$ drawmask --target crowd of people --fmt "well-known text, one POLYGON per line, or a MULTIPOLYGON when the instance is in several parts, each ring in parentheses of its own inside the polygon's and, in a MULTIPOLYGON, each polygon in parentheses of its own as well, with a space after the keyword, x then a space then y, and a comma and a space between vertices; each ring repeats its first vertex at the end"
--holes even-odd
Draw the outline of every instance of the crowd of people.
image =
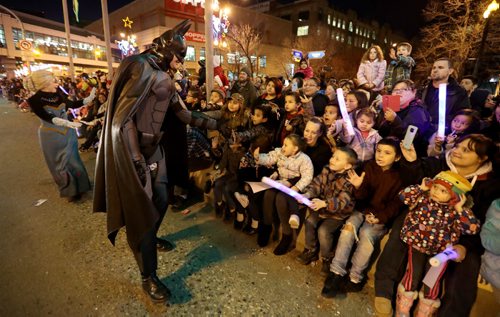
MULTIPOLYGON (((320 286, 323 297, 332 298, 347 292, 358 292, 364 287, 375 250, 381 239, 390 232, 388 241, 381 253, 375 271, 375 310, 379 316, 391 316, 394 309, 397 316, 409 316, 414 302, 418 302, 415 311, 418 316, 468 316, 476 299, 479 272, 492 284, 499 301, 500 245, 499 241, 500 193, 499 155, 500 137, 500 99, 487 90, 477 88, 477 80, 472 76, 455 77, 452 61, 446 57, 435 60, 427 81, 418 86, 411 79, 411 71, 415 64, 410 43, 399 43, 386 60, 380 47, 374 45, 366 51, 352 79, 319 79, 306 59, 302 59, 293 78, 275 77, 255 78, 246 67, 241 68, 234 82, 229 82, 220 63, 215 63, 214 89, 206 94, 204 70, 205 64, 200 62, 201 71, 195 75, 179 70, 171 75, 177 93, 186 109, 216 121, 216 130, 203 129, 191 124, 169 122, 168 146, 178 151, 166 158, 169 187, 169 203, 179 210, 183 208, 190 188, 189 175, 184 173, 214 168, 203 190, 208 194, 213 192, 215 214, 256 240, 259 246, 266 247, 272 238, 280 241, 272 252, 279 257, 294 249, 300 230, 305 230, 304 250, 296 260, 305 265, 321 260, 324 285, 320 286), (454 254, 454 258, 441 267, 438 278, 431 283, 422 281, 429 266, 429 259, 446 250, 454 254), (275 188, 256 191, 248 182, 257 182, 266 176, 303 195, 299 200, 275 188), (446 83, 446 114, 444 135, 439 134, 439 86, 446 83), (413 141, 408 145, 402 143, 409 127, 417 128, 413 141), (384 96, 395 96, 396 104, 389 107, 384 96), (340 99, 344 99, 348 118, 342 116, 340 99), (342 96, 337 96, 337 88, 342 88, 342 96)), ((54 117, 63 117, 62 129, 75 128, 84 139, 79 146, 79 151, 98 150, 110 85, 104 72, 94 76, 82 74, 77 84, 65 78, 57 80, 52 92, 62 96, 71 110, 67 113, 48 113, 46 108, 37 106, 36 88, 30 92, 28 82, 34 79, 3 81, 3 94, 24 109, 30 109, 44 121, 58 124, 54 117)), ((73 200, 91 188, 81 184, 68 191, 68 180, 54 169, 53 175, 63 195, 73 200)), ((54 149, 41 141, 49 168, 58 163, 49 161, 54 149)), ((157 247, 166 251, 172 248, 164 242, 157 247)), ((50 141, 55 145, 54 133, 50 132, 50 141)), ((39 79, 38 88, 47 84, 39 79)))

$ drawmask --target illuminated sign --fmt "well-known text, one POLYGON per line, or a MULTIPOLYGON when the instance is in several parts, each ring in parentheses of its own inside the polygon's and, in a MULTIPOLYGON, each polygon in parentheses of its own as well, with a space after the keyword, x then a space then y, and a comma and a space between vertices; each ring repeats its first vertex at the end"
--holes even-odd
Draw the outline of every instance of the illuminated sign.
POLYGON ((185 33, 185 37, 187 41, 197 42, 204 43, 205 41, 205 35, 202 33, 201 33, 189 31, 185 33))
POLYGON ((203 0, 173 0, 174 2, 184 4, 189 4, 196 7, 198 6, 198 4, 202 7, 200 8, 204 8, 205 1, 203 0))
POLYGON ((311 59, 320 59, 324 57, 325 55, 325 51, 313 51, 308 53, 308 58, 311 59))

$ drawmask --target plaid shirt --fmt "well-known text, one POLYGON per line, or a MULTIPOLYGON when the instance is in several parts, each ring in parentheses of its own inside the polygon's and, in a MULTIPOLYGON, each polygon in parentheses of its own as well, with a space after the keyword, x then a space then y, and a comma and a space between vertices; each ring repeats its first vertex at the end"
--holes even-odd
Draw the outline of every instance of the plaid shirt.
POLYGON ((388 90, 392 90, 392 88, 397 81, 406 79, 410 79, 411 72, 413 68, 414 68, 416 64, 413 58, 410 56, 405 57, 401 55, 397 55, 397 59, 391 61, 388 66, 385 73, 384 82, 385 86, 388 90))

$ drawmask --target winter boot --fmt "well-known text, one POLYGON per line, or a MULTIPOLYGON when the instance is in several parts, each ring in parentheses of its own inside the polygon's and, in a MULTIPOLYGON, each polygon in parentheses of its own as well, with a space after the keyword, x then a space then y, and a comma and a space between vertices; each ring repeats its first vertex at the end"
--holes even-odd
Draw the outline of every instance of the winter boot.
POLYGON ((434 300, 425 298, 423 292, 419 292, 419 301, 415 310, 415 317, 431 317, 435 316, 437 311, 440 306, 440 300, 438 299, 434 300))
POLYGON ((414 300, 417 298, 418 294, 416 291, 406 291, 403 285, 399 284, 398 286, 396 304, 396 312, 395 316, 398 317, 409 317, 411 316, 410 311, 413 305, 414 300))
POLYGON ((375 297, 374 305, 375 313, 376 317, 392 317, 393 315, 393 310, 391 300, 384 297, 375 297))
POLYGON ((293 241, 293 234, 287 235, 283 234, 281 240, 278 245, 274 250, 273 253, 276 255, 283 255, 289 252, 290 251, 290 247, 293 241))
POLYGON ((258 233, 258 239, 257 239, 259 247, 264 247, 268 245, 272 229, 272 225, 268 225, 261 223, 259 224, 258 233))

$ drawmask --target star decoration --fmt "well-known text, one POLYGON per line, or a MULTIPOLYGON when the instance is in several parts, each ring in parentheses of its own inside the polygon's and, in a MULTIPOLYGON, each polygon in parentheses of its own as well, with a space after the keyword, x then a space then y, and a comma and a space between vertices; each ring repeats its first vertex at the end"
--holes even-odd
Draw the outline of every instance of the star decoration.
POLYGON ((129 19, 128 15, 125 19, 122 19, 122 20, 124 23, 124 27, 127 28, 127 27, 131 29, 132 27, 132 25, 133 21, 129 19))

